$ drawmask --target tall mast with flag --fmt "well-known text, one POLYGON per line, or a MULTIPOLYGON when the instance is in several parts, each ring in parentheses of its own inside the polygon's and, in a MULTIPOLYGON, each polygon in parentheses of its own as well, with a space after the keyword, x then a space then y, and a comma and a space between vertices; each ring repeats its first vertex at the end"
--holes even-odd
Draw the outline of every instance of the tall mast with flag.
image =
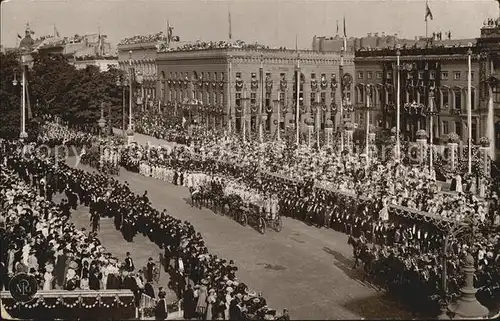
POLYGON ((427 39, 428 35, 428 18, 431 18, 429 19, 433 20, 433 15, 428 4, 428 0, 426 0, 426 4, 425 21, 425 36, 427 39))
POLYGON ((344 51, 347 51, 347 41, 346 28, 346 24, 345 15, 343 18, 343 37, 344 51))
POLYGON ((228 10, 228 28, 229 26, 228 35, 229 41, 232 41, 232 26, 231 13, 231 9, 229 5, 228 10))

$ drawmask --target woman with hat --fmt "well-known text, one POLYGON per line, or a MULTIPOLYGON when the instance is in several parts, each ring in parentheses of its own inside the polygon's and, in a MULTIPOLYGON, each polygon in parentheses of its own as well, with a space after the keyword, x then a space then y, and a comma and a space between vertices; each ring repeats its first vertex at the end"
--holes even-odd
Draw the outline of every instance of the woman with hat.
POLYGON ((207 302, 207 306, 205 320, 212 320, 213 316, 216 313, 213 313, 215 303, 217 298, 215 289, 211 288, 208 292, 207 302))
POLYGON ((198 313, 199 318, 204 319, 206 310, 207 308, 207 286, 208 282, 205 278, 201 281, 201 285, 198 290, 198 299, 196 309, 197 315, 198 313))
POLYGON ((165 292, 160 292, 159 295, 159 299, 156 305, 155 310, 155 320, 163 320, 167 319, 168 315, 167 303, 165 297, 165 292))

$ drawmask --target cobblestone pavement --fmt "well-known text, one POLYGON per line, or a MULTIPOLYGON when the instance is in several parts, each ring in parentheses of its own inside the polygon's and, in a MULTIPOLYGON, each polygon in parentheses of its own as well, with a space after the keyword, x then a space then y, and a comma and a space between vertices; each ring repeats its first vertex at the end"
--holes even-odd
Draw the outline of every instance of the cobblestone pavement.
MULTIPOLYGON (((133 191, 142 194, 146 189, 150 200, 159 210, 164 208, 173 216, 193 223, 197 231, 201 232, 210 251, 218 256, 234 260, 239 269, 238 274, 239 279, 249 285, 251 289, 262 292, 267 299, 269 307, 279 309, 288 308, 294 319, 408 319, 414 317, 389 298, 363 282, 361 272, 352 270, 352 249, 347 244, 347 236, 329 229, 320 229, 308 226, 301 222, 286 218, 281 233, 270 230, 263 235, 248 226, 244 227, 228 218, 214 213, 207 209, 192 208, 188 203, 189 193, 186 188, 172 185, 168 183, 121 170, 119 180, 128 181, 133 191)), ((140 253, 143 246, 152 252, 144 253, 142 261, 149 256, 154 256, 154 251, 142 243, 151 243, 143 237, 136 238, 133 244, 127 243, 118 237, 113 236, 108 242, 117 244, 109 247, 112 252, 116 251, 122 256, 128 248, 140 253), (141 247, 135 250, 136 243, 141 247)), ((101 231, 102 238, 108 232, 101 231)), ((69 164, 74 164, 74 160, 69 159, 69 164)))

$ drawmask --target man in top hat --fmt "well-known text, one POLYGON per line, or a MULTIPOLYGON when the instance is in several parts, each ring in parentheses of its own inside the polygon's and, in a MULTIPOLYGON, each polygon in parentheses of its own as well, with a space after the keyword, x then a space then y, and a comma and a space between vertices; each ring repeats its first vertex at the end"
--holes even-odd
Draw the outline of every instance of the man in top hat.
POLYGON ((130 272, 134 271, 135 267, 134 266, 133 260, 130 256, 130 252, 126 252, 126 257, 124 261, 124 268, 126 271, 130 272))

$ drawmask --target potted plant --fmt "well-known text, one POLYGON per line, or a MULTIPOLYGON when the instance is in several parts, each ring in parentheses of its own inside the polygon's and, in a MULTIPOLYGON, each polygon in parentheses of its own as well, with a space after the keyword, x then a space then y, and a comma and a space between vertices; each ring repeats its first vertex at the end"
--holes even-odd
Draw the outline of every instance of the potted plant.
POLYGON ((346 130, 352 130, 350 131, 354 130, 355 126, 352 122, 347 122, 344 126, 346 130))
POLYGON ((427 139, 427 132, 425 130, 421 129, 416 132, 416 135, 419 140, 420 139, 427 139))
POLYGON ((454 133, 450 133, 449 135, 448 133, 448 142, 450 143, 454 143, 456 144, 460 142, 460 136, 459 138, 458 134, 454 133))
POLYGON ((479 142, 481 146, 486 148, 490 146, 490 139, 487 137, 481 137, 479 141, 479 142))

